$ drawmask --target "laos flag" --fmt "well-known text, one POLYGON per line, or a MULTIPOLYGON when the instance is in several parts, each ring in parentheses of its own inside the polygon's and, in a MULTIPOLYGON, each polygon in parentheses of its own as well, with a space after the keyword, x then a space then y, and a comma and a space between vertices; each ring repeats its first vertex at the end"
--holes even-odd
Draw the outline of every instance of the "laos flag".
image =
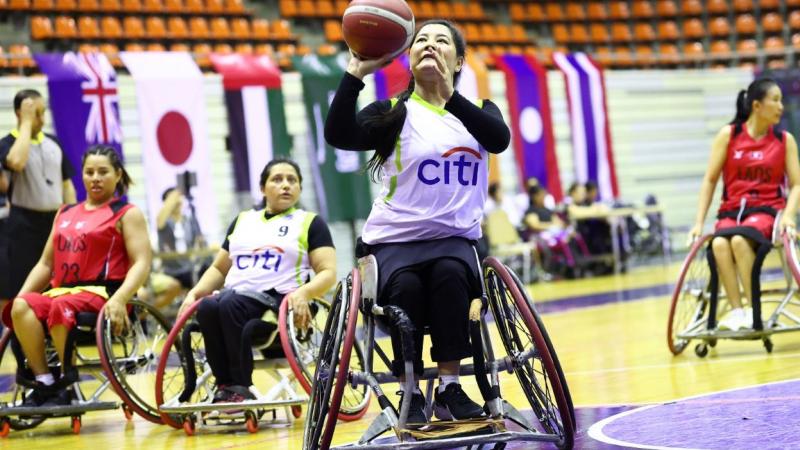
POLYGON ((514 148, 520 180, 524 190, 526 180, 533 177, 552 194, 557 202, 563 197, 556 156, 548 91, 546 71, 534 57, 520 55, 506 54, 496 57, 495 61, 498 67, 504 72, 506 81, 506 93, 508 101, 514 148))
POLYGON ((97 144, 113 146, 122 157, 122 132, 120 122, 116 72, 103 53, 79 53, 69 52, 63 53, 35 54, 34 58, 40 69, 47 77, 49 103, 51 108, 56 135, 75 172, 72 180, 76 190, 78 202, 86 198, 86 194, 82 179, 81 162, 82 155, 88 147, 97 144))
POLYGON ((398 95, 402 92, 407 89, 411 76, 408 57, 406 54, 402 54, 393 60, 385 67, 375 72, 374 78, 376 99, 381 100, 389 99, 398 95))

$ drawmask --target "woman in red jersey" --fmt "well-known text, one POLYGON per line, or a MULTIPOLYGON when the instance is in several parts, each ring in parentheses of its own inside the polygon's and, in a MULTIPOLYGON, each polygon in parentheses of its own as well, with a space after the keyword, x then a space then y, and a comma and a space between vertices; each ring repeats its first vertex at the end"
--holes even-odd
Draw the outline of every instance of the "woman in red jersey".
POLYGON ((62 207, 57 215, 41 258, 28 276, 20 292, 11 305, 3 310, 3 322, 13 327, 31 370, 36 375, 36 386, 32 394, 26 397, 25 406, 53 406, 69 404, 71 400, 66 389, 56 390, 52 386, 55 380, 49 371, 45 357, 45 322, 63 367, 65 344, 68 332, 75 325, 77 312, 98 312, 106 304, 106 313, 110 316, 114 333, 119 334, 127 325, 127 303, 144 282, 150 269, 151 250, 145 218, 140 210, 121 198, 132 181, 113 147, 97 145, 87 150, 82 159, 83 180, 88 198, 83 202, 62 207))
POLYGON ((738 95, 736 116, 732 122, 720 130, 713 143, 709 165, 702 183, 696 222, 690 233, 690 238, 699 237, 720 173, 723 177, 723 194, 711 247, 712 266, 717 270, 732 310, 719 324, 719 329, 761 328, 759 304, 753 296, 760 296, 758 277, 760 266, 771 246, 772 232, 777 211, 784 209, 779 226, 781 232, 795 229, 796 204, 800 198, 800 167, 797 144, 792 135, 775 127, 779 123, 783 110, 781 90, 774 80, 763 78, 751 83, 746 91, 742 90, 738 95), (745 296, 756 310, 752 314, 745 311, 740 293, 740 283, 745 296), (790 190, 788 197, 785 188, 787 179, 790 190))

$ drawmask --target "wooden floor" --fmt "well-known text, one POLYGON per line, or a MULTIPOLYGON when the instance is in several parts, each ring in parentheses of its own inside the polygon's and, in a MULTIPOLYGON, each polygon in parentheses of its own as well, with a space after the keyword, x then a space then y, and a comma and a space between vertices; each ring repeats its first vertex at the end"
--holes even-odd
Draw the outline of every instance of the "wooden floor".
MULTIPOLYGON (((581 408, 618 405, 636 405, 668 401, 700 394, 794 378, 800 373, 800 334, 787 334, 774 336, 775 349, 768 355, 759 341, 722 341, 702 360, 689 349, 678 357, 672 356, 667 347, 665 334, 669 300, 668 291, 677 278, 678 264, 640 267, 624 275, 533 285, 531 292, 537 304, 544 313, 543 317, 565 371, 576 407, 581 408)), ((299 449, 303 425, 302 418, 291 426, 271 428, 263 424, 258 434, 250 434, 243 429, 233 430, 206 429, 189 438, 182 431, 154 425, 139 418, 127 423, 119 410, 85 415, 81 435, 72 435, 67 419, 53 419, 30 431, 11 433, 9 437, 0 440, 0 448, 26 448, 66 450, 82 448, 180 449, 242 448, 299 449)), ((366 418, 354 423, 341 423, 336 430, 334 443, 346 443, 357 439, 377 410, 374 401, 366 418)), ((466 389, 477 396, 473 380, 463 379, 466 389)), ((578 434, 585 435, 590 423, 582 423, 578 434)), ((14 370, 4 362, 2 373, 7 374, 14 370)))

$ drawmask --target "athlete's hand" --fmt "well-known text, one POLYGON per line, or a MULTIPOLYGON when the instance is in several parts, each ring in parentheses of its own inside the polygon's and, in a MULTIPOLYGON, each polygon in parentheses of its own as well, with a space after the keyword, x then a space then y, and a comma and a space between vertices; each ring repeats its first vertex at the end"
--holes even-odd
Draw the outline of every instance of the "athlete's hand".
POLYGON ((786 233, 793 235, 795 232, 796 227, 796 223, 794 218, 784 214, 781 218, 780 224, 780 228, 781 232, 786 233))
POLYGON ((351 50, 351 57, 347 68, 347 72, 356 77, 362 79, 367 75, 372 73, 389 64, 394 58, 390 55, 384 55, 383 57, 376 59, 364 59, 358 56, 351 50))
POLYGON ((300 288, 287 295, 287 299, 289 302, 289 307, 290 311, 293 311, 294 326, 302 330, 306 330, 309 328, 311 321, 311 315, 309 305, 309 300, 302 291, 300 288))
POLYGON ((181 305, 178 312, 178 317, 180 317, 186 309, 188 309, 197 299, 196 300, 196 295, 193 291, 189 291, 184 299, 184 300, 181 305))
POLYGON ((121 335, 129 326, 129 320, 127 314, 126 304, 120 301, 114 300, 109 300, 105 307, 105 313, 111 322, 112 331, 115 336, 121 335))
POLYGON ((433 58, 436 64, 424 66, 422 69, 423 73, 427 72, 431 79, 435 81, 437 90, 442 99, 446 102, 451 98, 454 92, 453 79, 453 75, 444 60, 443 56, 435 49, 431 48, 425 50, 423 57, 427 56, 433 58))
POLYGON ((27 98, 22 101, 19 111, 19 116, 21 124, 27 123, 32 124, 37 115, 36 106, 33 98, 27 98))
POLYGON ((702 234, 703 224, 695 224, 690 230, 688 234, 687 241, 687 247, 691 247, 694 243, 702 234))

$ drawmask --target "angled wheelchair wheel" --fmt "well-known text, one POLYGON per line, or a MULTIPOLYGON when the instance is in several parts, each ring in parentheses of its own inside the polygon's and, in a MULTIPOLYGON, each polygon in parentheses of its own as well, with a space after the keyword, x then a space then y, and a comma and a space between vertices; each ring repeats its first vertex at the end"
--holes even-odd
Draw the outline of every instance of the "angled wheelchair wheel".
MULTIPOLYGON (((537 314, 519 288, 509 270, 494 257, 489 257, 484 260, 484 274, 490 308, 507 356, 512 362, 514 372, 538 422, 540 432, 557 436, 559 440, 556 444, 559 449, 571 449, 574 444, 573 409, 565 387, 566 382, 551 352, 552 344, 548 345, 545 333, 537 314)), ((496 359, 501 359, 499 355, 495 355, 496 359)))
POLYGON ((127 407, 148 421, 158 424, 162 423, 153 389, 158 361, 170 330, 169 324, 160 311, 150 304, 136 300, 128 302, 130 326, 119 336, 113 336, 110 321, 105 315, 105 308, 98 316, 95 332, 100 355, 100 362, 114 390, 127 407))
MULTIPOLYGON (((20 405, 24 399, 23 394, 27 394, 30 390, 16 384, 15 375, 17 368, 17 363, 12 350, 12 338, 13 332, 10 328, 5 328, 0 336, 0 369, 4 374, 8 374, 9 379, 9 383, 0 383, 0 405, 7 406, 20 405)), ((8 417, 2 422, 8 424, 8 429, 19 430, 25 430, 34 428, 44 422, 45 417, 8 417)))
POLYGON ((347 376, 349 371, 351 351, 355 345, 355 332, 358 316, 358 308, 360 301, 360 276, 358 270, 354 269, 348 278, 339 283, 321 342, 306 419, 302 446, 306 450, 327 450, 330 446, 338 415, 331 413, 339 410, 347 382, 347 376))
POLYGON ((797 287, 800 288, 800 242, 795 234, 783 233, 783 248, 786 262, 790 270, 797 287))
MULTIPOLYGON (((175 324, 167 335, 158 363, 155 380, 155 399, 157 405, 185 403, 199 403, 209 400, 213 395, 215 383, 215 379, 206 361, 204 343, 200 328, 194 317, 201 300, 193 303, 177 318, 175 324)), ((163 423, 177 429, 184 429, 185 424, 184 418, 176 414, 159 412, 163 423)))
MULTIPOLYGON (((312 316, 311 327, 306 332, 295 328, 292 311, 288 307, 288 301, 282 302, 279 314, 279 323, 281 344, 289 364, 296 378, 307 393, 311 394, 313 379, 321 344, 325 331, 325 326, 331 311, 330 303, 321 299, 311 299, 310 306, 312 316)), ((350 421, 360 419, 366 412, 371 398, 368 386, 362 385, 355 388, 348 384, 344 392, 338 415, 339 420, 350 421)), ((354 347, 355 357, 351 359, 350 369, 364 371, 364 358, 360 346, 354 347)))
POLYGON ((690 340, 679 336, 703 330, 707 320, 710 295, 709 291, 710 271, 706 257, 706 249, 713 236, 705 235, 694 242, 682 266, 680 274, 672 295, 667 328, 667 341, 669 349, 674 355, 678 355, 685 350, 690 340))

